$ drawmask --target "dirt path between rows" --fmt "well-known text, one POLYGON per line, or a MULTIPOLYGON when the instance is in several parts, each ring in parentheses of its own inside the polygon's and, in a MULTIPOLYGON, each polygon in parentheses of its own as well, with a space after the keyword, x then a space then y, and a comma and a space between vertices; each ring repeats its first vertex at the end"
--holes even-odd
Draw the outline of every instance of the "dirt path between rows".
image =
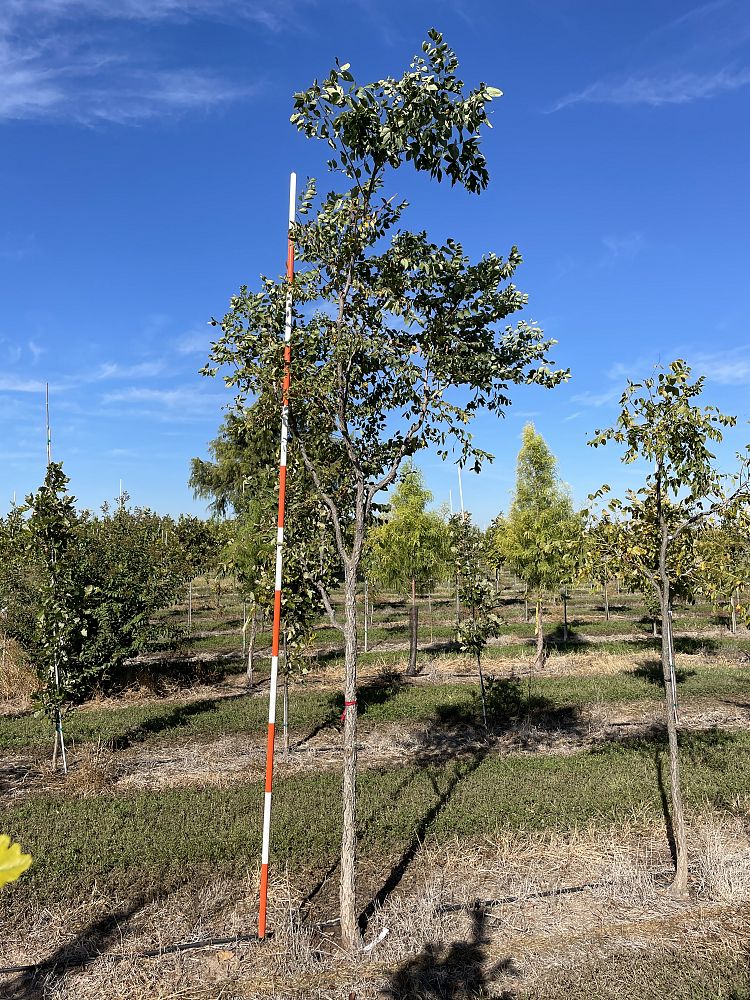
MULTIPOLYGON (((604 744, 662 737, 664 730, 661 704, 649 701, 591 705, 574 714, 567 709, 541 712, 487 735, 481 728, 468 724, 442 726, 427 722, 360 723, 359 763, 364 768, 435 764, 480 753, 497 756, 513 753, 540 755, 574 755, 604 744)), ((6 759, 0 766, 0 793, 11 800, 41 790, 94 795, 108 790, 152 789, 206 785, 226 786, 261 779, 265 764, 265 734, 230 734, 202 742, 186 737, 185 741, 154 742, 114 751, 104 746, 88 746, 70 751, 70 774, 67 781, 39 761, 39 755, 20 754, 6 759)), ((312 732, 291 732, 289 755, 284 755, 280 738, 277 744, 277 776, 338 770, 341 762, 340 726, 333 724, 312 732)), ((728 732, 750 730, 750 704, 714 699, 695 699, 682 702, 680 723, 683 732, 717 729, 728 732)))

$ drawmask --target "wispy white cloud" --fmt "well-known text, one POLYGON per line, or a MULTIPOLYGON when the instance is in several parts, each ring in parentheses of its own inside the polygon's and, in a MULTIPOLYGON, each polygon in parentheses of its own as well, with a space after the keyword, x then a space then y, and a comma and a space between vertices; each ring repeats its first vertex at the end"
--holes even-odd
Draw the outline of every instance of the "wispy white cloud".
POLYGON ((735 0, 709 0, 684 12, 676 17, 652 30, 648 36, 652 38, 672 33, 676 30, 692 24, 716 13, 720 10, 732 6, 735 0))
POLYGON ((721 385, 750 385, 750 346, 745 346, 723 351, 708 353, 697 353, 687 355, 686 359, 691 366, 695 376, 705 375, 708 380, 721 385))
POLYGON ((226 394, 219 392, 201 392, 191 385, 165 389, 132 386, 106 393, 102 397, 101 404, 112 413, 111 408, 120 406, 122 414, 130 417, 151 418, 170 421, 175 420, 202 418, 211 413, 218 413, 227 400, 226 394))
POLYGON ((12 375, 0 376, 0 392, 27 393, 43 393, 45 390, 45 383, 39 380, 29 379, 12 375))
POLYGON ((33 340, 29 340, 27 344, 28 350, 32 357, 32 361, 35 365, 41 356, 41 355, 45 353, 45 349, 41 347, 33 340))
MULTIPOLYGON (((68 392, 87 385, 125 379, 158 377, 167 370, 166 362, 160 359, 129 365, 107 362, 77 372, 60 375, 51 375, 48 380, 32 379, 14 374, 10 374, 0 377, 0 392, 35 393, 44 393, 47 383, 53 392, 68 392)), ((33 342, 29 342, 29 349, 37 351, 34 360, 44 352, 33 342)), ((14 360, 19 361, 23 354, 19 351, 14 360)))
POLYGON ((207 356, 210 349, 212 338, 210 332, 199 330, 193 330, 187 332, 176 341, 176 350, 179 355, 203 355, 207 356))
POLYGON ((653 107, 684 104, 715 97, 721 94, 738 90, 750 85, 750 67, 726 66, 713 72, 705 73, 686 71, 649 75, 632 75, 620 80, 599 80, 579 91, 567 95, 557 101, 549 111, 556 112, 576 104, 604 104, 620 106, 646 105, 653 107))
POLYGON ((622 394, 622 386, 617 386, 601 392, 593 392, 588 390, 571 396, 573 402, 584 406, 597 408, 614 403, 619 399, 622 394))
POLYGON ((8 0, 4 0, 4 10, 0 17, 0 23, 17 21, 23 18, 31 18, 57 22, 66 19, 97 18, 108 21, 140 21, 147 22, 170 21, 185 21, 193 19, 221 20, 238 19, 256 23, 272 31, 278 31, 289 25, 298 14, 300 6, 312 6, 316 0, 116 0, 8 0))
POLYGON ((643 248, 645 244, 645 239, 643 234, 639 232, 632 232, 627 234, 617 235, 610 234, 602 237, 602 243, 606 252, 605 260, 609 261, 620 260, 632 260, 643 248))
POLYGON ((238 0, 126 0, 114 3, 107 0, 2 0, 0 7, 0 121, 50 118, 70 120, 88 125, 104 122, 131 124, 166 115, 179 115, 198 110, 208 110, 254 95, 257 85, 227 76, 225 70, 191 66, 162 66, 157 53, 155 36, 149 37, 149 44, 133 48, 130 36, 118 30, 133 21, 153 22, 199 18, 224 21, 231 16, 264 25, 272 31, 281 27, 290 10, 290 3, 242 3, 238 0))

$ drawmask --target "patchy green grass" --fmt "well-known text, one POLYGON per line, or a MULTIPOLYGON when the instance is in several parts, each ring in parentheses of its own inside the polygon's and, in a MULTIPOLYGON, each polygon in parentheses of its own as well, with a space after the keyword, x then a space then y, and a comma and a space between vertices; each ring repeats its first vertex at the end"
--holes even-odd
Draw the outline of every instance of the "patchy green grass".
MULTIPOLYGON (((93 743, 99 741, 117 748, 155 740, 204 740, 224 734, 264 731, 267 718, 267 700, 262 694, 200 699, 184 703, 164 702, 119 707, 93 708, 72 712, 65 720, 66 738, 73 743, 93 743)), ((661 701, 663 695, 658 662, 645 660, 639 667, 613 675, 570 677, 537 676, 523 681, 488 680, 489 717, 494 724, 501 727, 529 714, 566 711, 571 715, 591 704, 642 700, 661 701)), ((396 678, 361 686, 358 699, 361 718, 367 722, 434 721, 444 723, 479 721, 479 708, 477 688, 471 684, 410 685, 396 678)), ((750 695, 750 677, 735 668, 698 666, 678 668, 680 698, 736 698, 750 695)), ((299 731, 337 722, 344 702, 337 691, 296 690, 290 696, 290 723, 293 730, 299 731)), ((27 715, 19 717, 0 717, 0 753, 50 745, 50 723, 43 717, 27 715)))
MULTIPOLYGON (((358 779, 361 855, 395 857, 410 845, 429 839, 442 843, 456 837, 470 839, 503 830, 564 831, 590 824, 606 827, 636 818, 648 823, 663 821, 659 782, 668 780, 664 746, 651 742, 626 747, 612 746, 568 757, 482 756, 447 763, 363 772, 358 779)), ((34 865, 13 894, 33 893, 37 898, 80 895, 96 885, 134 893, 158 884, 164 888, 216 871, 241 871, 256 863, 260 847, 262 788, 260 781, 249 787, 169 789, 82 797, 38 794, 5 809, 3 828, 34 855, 34 865)), ((340 776, 334 772, 280 778, 275 786, 272 849, 275 862, 324 870, 338 855, 341 830, 340 776)), ((712 732, 686 734, 682 752, 685 796, 690 809, 737 810, 750 788, 750 735, 712 732)))

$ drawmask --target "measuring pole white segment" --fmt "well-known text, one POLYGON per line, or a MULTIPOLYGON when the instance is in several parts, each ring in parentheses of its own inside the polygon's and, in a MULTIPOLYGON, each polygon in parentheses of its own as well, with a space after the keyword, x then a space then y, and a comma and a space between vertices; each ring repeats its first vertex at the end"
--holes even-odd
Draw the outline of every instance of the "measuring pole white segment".
POLYGON ((284 337, 284 374, 282 392, 281 433, 279 473, 279 490, 275 577, 274 614, 272 637, 272 653, 270 682, 264 806, 258 929, 258 938, 265 938, 266 922, 270 833, 278 670, 280 635, 284 527, 288 433, 288 395, 290 380, 290 358, 292 327, 292 291, 294 272, 294 252, 291 236, 295 215, 296 191, 296 175, 292 172, 290 180, 288 231, 287 278, 284 337))

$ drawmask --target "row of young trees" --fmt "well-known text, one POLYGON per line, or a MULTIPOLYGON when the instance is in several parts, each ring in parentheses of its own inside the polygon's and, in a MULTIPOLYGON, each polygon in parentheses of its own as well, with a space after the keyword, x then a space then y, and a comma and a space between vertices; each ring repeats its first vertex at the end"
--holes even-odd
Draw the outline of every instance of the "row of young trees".
POLYGON ((171 605, 188 580, 213 563, 223 542, 221 526, 186 515, 175 521, 144 508, 130 508, 126 493, 97 513, 78 510, 60 463, 49 463, 43 485, 0 521, 0 602, 4 643, 10 638, 16 640, 35 669, 39 680, 37 697, 41 707, 55 720, 58 750, 62 712, 102 684, 119 682, 125 662, 159 641, 175 640, 174 629, 153 619, 156 612, 171 605))
MULTIPOLYGON (((457 74, 459 60, 434 29, 403 76, 358 85, 347 64, 336 63, 328 76, 295 96, 292 122, 303 135, 328 145, 328 168, 343 180, 343 187, 319 198, 313 181, 301 197, 293 236, 299 270, 293 285, 294 353, 289 416, 292 456, 299 477, 298 514, 290 496, 289 517, 299 516, 299 541, 286 547, 289 558, 307 544, 302 578, 345 639, 342 807, 343 815, 340 900, 342 939, 351 948, 361 939, 356 909, 357 584, 368 556, 367 532, 377 514, 377 496, 396 481, 403 462, 430 445, 445 458, 452 447, 477 470, 491 456, 477 447, 468 428, 479 409, 500 412, 510 403, 509 387, 526 382, 554 389, 568 374, 549 367, 550 342, 534 324, 507 325, 507 318, 525 307, 526 297, 513 282, 522 257, 515 245, 504 258, 491 252, 473 264, 457 241, 431 242, 426 232, 402 227, 407 204, 384 191, 388 177, 405 167, 479 194, 490 179, 481 143, 490 107, 501 91, 482 83, 468 91, 457 74), (340 621, 330 600, 331 585, 343 581, 344 613, 340 621), (329 579, 315 569, 315 545, 321 549, 320 567, 333 567, 329 579)), ((621 442, 627 458, 647 457, 656 470, 641 490, 599 516, 600 526, 575 510, 556 477, 542 441, 529 429, 515 497, 506 519, 496 522, 491 551, 526 581, 535 603, 541 659, 543 594, 571 574, 587 520, 590 538, 601 538, 606 574, 622 561, 659 603, 663 623, 665 678, 671 677, 673 657, 669 613, 687 571, 681 552, 713 530, 706 554, 747 494, 743 480, 731 496, 723 494, 705 441, 716 440, 723 417, 693 405, 703 383, 689 384, 687 366, 678 361, 656 381, 627 388, 617 427, 597 434, 593 443, 621 442)), ((251 458, 251 478, 270 495, 277 461, 265 442, 278 440, 284 360, 280 337, 288 282, 263 277, 258 292, 243 287, 231 299, 205 373, 225 372, 225 383, 236 392, 236 417, 245 436, 259 446, 251 458)), ((375 570, 394 586, 408 583, 413 595, 440 546, 423 546, 439 529, 429 518, 413 531, 421 487, 411 474, 396 493, 391 518, 373 532, 370 550, 375 570), (399 545, 412 552, 408 560, 394 561, 390 550, 399 545)), ((470 526, 462 517, 453 546, 456 576, 470 611, 465 648, 478 648, 493 624, 485 587, 475 586, 466 558, 471 548, 470 526)), ((413 599, 412 633, 416 634, 416 603, 413 599)))
MULTIPOLYGON (((708 446, 732 420, 694 403, 702 388, 682 361, 640 385, 628 385, 616 427, 596 433, 592 444, 621 443, 627 460, 646 457, 655 470, 641 489, 598 513, 575 512, 546 445, 531 427, 525 430, 513 503, 485 537, 461 514, 443 526, 427 510, 425 489, 408 466, 386 516, 377 498, 397 481, 405 462, 428 446, 445 458, 453 448, 475 470, 491 459, 469 432, 478 411, 502 413, 516 384, 554 388, 568 376, 548 359, 553 344, 532 322, 508 322, 528 301, 514 282, 522 259, 517 247, 472 262, 456 240, 432 241, 424 230, 403 227, 408 205, 385 190, 389 178, 404 167, 479 195, 490 179, 481 143, 498 90, 483 83, 469 91, 459 77, 457 56, 434 29, 403 76, 357 84, 347 64, 335 64, 328 76, 295 96, 292 123, 304 136, 327 144, 329 169, 341 179, 341 187, 320 197, 312 180, 300 199, 293 234, 298 269, 293 288, 294 349, 289 418, 291 435, 284 591, 285 628, 290 642, 302 639, 322 612, 344 639, 343 810, 340 901, 342 939, 351 948, 361 940, 356 907, 358 586, 365 568, 389 586, 407 587, 412 596, 412 636, 417 635, 416 594, 445 563, 464 608, 458 629, 462 646, 476 655, 482 685, 481 650, 500 625, 490 575, 504 564, 525 582, 536 611, 539 663, 543 658, 544 597, 569 581, 594 551, 606 575, 619 573, 653 597, 660 609, 674 812, 680 815, 671 609, 675 599, 704 578, 717 595, 742 584, 733 555, 715 557, 746 516, 748 483, 742 476, 732 488, 716 473, 708 446), (343 592, 343 615, 330 597, 337 587, 343 592)), ((33 551, 34 556, 17 580, 12 573, 2 584, 43 677, 55 679, 49 701, 56 712, 68 674, 111 671, 146 642, 152 614, 196 568, 173 558, 159 518, 118 508, 95 517, 76 514, 61 467, 50 464, 45 484, 29 501, 25 517, 13 513, 4 526, 7 552, 33 551), (130 539, 133 518, 143 539, 126 571, 120 553, 130 539), (24 620, 23 593, 37 594, 35 613, 24 620)), ((204 373, 223 376, 237 398, 212 447, 212 461, 193 463, 192 484, 220 512, 235 514, 222 560, 257 610, 270 601, 278 438, 284 358, 281 337, 288 284, 265 276, 255 292, 243 286, 231 299, 204 373)), ((679 818, 676 890, 684 889, 684 839, 679 818)))

